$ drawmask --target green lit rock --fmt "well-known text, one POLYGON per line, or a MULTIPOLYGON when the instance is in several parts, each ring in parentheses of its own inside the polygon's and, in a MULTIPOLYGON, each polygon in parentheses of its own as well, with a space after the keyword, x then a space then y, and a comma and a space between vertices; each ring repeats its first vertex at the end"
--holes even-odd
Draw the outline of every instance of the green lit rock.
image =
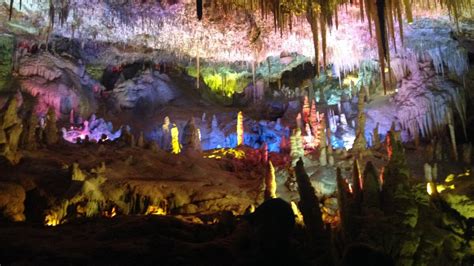
POLYGON ((413 204, 406 204, 408 205, 404 211, 403 215, 404 217, 402 223, 411 227, 411 228, 415 228, 417 224, 419 215, 419 210, 417 205, 412 203, 413 204))
POLYGON ((4 34, 0 34, 0 91, 3 90, 5 86, 9 81, 11 77, 12 63, 12 57, 14 46, 14 41, 13 36, 4 34))
MULTIPOLYGON (((248 71, 237 72, 226 67, 213 68, 211 67, 205 67, 200 69, 200 75, 205 84, 209 87, 212 92, 220 96, 231 98, 233 94, 243 92, 250 82, 252 80, 251 73, 247 72, 248 71)), ((197 69, 193 66, 186 69, 188 75, 197 78, 197 69)))
POLYGON ((103 73, 105 68, 99 65, 86 65, 86 72, 95 80, 100 81, 102 78, 103 73))
POLYGON ((409 235, 403 238, 403 242, 401 243, 399 255, 400 255, 400 260, 398 261, 398 265, 413 265, 414 262, 413 257, 414 255, 417 251, 420 244, 421 237, 418 234, 414 233, 410 233, 409 235))
POLYGON ((444 185, 449 188, 440 193, 441 197, 447 202, 450 207, 454 209, 467 219, 474 218, 474 181, 470 172, 466 172, 455 177, 453 181, 444 185), (455 188, 451 190, 449 187, 455 188))

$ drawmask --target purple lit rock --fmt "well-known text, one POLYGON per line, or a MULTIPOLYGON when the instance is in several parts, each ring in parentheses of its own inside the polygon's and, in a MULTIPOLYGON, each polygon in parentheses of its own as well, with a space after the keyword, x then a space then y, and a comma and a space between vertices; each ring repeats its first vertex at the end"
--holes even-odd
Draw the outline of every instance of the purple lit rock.
POLYGON ((18 73, 22 91, 27 93, 37 98, 37 105, 34 110, 40 114, 45 114, 49 107, 53 107, 57 115, 67 115, 74 109, 76 113, 87 116, 94 112, 97 104, 91 88, 97 84, 86 74, 84 66, 70 58, 55 56, 46 52, 33 55, 27 55, 21 58, 18 73))

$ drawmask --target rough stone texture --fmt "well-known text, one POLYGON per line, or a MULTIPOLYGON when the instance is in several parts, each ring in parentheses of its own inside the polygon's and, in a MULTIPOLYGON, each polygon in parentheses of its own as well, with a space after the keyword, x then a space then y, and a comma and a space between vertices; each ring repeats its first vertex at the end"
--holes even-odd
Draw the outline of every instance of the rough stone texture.
POLYGON ((0 118, 0 155, 3 156, 13 165, 18 164, 21 158, 21 154, 18 149, 20 140, 20 137, 23 130, 22 120, 17 116, 17 102, 16 98, 12 98, 9 103, 8 107, 4 114, 0 118))
POLYGON ((12 221, 24 221, 25 217, 23 213, 24 211, 25 191, 22 186, 14 183, 6 182, 0 182, 0 210, 2 210, 2 216, 12 221))
POLYGON ((41 52, 36 54, 30 54, 22 57, 19 62, 18 77, 23 91, 37 98, 38 103, 36 107, 36 112, 44 115, 49 107, 53 107, 58 117, 61 115, 69 115, 72 108, 78 115, 88 116, 95 111, 97 105, 93 93, 93 86, 101 86, 91 79, 85 71, 85 67, 71 58, 58 56, 45 52, 41 52))
MULTIPOLYGON (((14 44, 14 40, 13 36, 9 35, 0 34, 0 90, 2 90, 9 80, 10 74, 11 76, 12 64, 12 59, 14 44)), ((1 108, 1 103, 0 106, 1 108)))
POLYGON ((169 78, 166 74, 160 74, 157 72, 152 72, 151 70, 147 70, 138 76, 129 80, 124 81, 116 85, 116 86, 113 90, 113 95, 120 107, 125 108, 133 108, 142 101, 153 105, 160 105, 168 103, 176 97, 177 93, 169 78))

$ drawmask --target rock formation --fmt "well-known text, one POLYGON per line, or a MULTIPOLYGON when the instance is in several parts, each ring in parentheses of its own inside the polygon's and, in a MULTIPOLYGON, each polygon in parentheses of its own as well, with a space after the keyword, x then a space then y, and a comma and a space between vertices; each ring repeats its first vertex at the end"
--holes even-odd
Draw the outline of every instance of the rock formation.
POLYGON ((183 130, 183 142, 182 140, 183 149, 188 149, 200 152, 202 150, 201 146, 200 133, 199 127, 198 129, 195 124, 194 117, 192 117, 185 126, 183 130))
POLYGON ((170 78, 165 74, 161 74, 155 71, 147 70, 138 76, 118 84, 117 84, 113 90, 113 95, 121 108, 133 108, 140 103, 144 104, 145 103, 152 105, 160 105, 165 104, 176 98, 178 95, 177 91, 171 83, 170 78))
POLYGON ((12 165, 18 164, 21 158, 21 154, 19 150, 19 143, 21 134, 23 130, 22 120, 17 116, 17 102, 16 98, 12 98, 5 113, 0 118, 0 155, 6 158, 12 165))
POLYGON ((2 215, 3 217, 16 222, 25 220, 24 209, 24 203, 26 195, 25 191, 23 187, 17 184, 9 182, 0 182, 0 210, 2 210, 2 215))
POLYGON ((57 143, 59 139, 57 126, 56 124, 57 120, 56 117, 56 113, 53 108, 49 108, 47 114, 46 119, 45 132, 45 136, 46 144, 48 145, 52 145, 57 143))
POLYGON ((276 195, 277 184, 276 181, 275 170, 273 165, 271 161, 269 161, 267 174, 265 178, 265 191, 264 196, 265 200, 266 200, 278 197, 276 195))
POLYGON ((97 107, 96 99, 93 94, 92 87, 96 84, 85 71, 85 67, 73 59, 54 55, 46 52, 41 52, 36 54, 25 56, 20 59, 18 72, 22 90, 23 91, 37 98, 38 102, 35 108, 35 112, 39 114, 45 114, 50 107, 53 108, 57 116, 62 115, 66 116, 70 114, 71 110, 76 110, 78 114, 87 116, 95 111, 97 107))
POLYGON ((301 133, 301 129, 297 128, 293 130, 293 133, 290 138, 291 148, 290 154, 292 162, 291 166, 295 166, 297 161, 304 156, 304 150, 302 138, 301 133))
POLYGON ((179 130, 175 123, 174 125, 173 123, 171 130, 171 153, 175 154, 179 154, 181 151, 181 145, 179 141, 179 130))

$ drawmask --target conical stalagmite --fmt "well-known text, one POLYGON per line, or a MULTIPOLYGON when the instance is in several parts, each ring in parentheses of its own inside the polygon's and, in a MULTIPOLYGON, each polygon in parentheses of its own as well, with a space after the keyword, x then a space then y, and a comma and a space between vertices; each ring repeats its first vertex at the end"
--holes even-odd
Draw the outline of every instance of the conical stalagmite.
POLYGON ((74 181, 85 181, 86 177, 86 174, 79 168, 79 164, 77 163, 73 163, 72 168, 71 179, 74 181))
POLYGON ((47 114, 46 120, 45 133, 46 143, 49 145, 56 144, 58 141, 58 131, 56 123, 57 119, 56 118, 56 114, 53 108, 49 108, 47 114))
POLYGON ((267 143, 263 143, 260 149, 261 155, 261 160, 263 164, 267 164, 268 162, 268 147, 267 143))
POLYGON ((302 138, 301 133, 301 129, 297 128, 293 130, 293 133, 290 138, 291 148, 290 154, 292 162, 291 166, 295 166, 297 161, 304 156, 304 150, 302 138))
POLYGON ((297 117, 296 118, 296 127, 301 130, 305 127, 303 127, 303 122, 302 118, 301 113, 298 113, 297 117))
POLYGON ((376 208, 380 209, 380 191, 379 176, 373 164, 369 161, 366 165, 364 170, 363 181, 363 199, 362 203, 364 208, 376 208))
POLYGON ((164 121, 162 127, 162 134, 160 143, 162 149, 167 151, 171 150, 171 126, 170 119, 167 115, 164 119, 164 121))
POLYGON ((381 146, 381 144, 379 132, 379 125, 377 122, 377 124, 373 131, 372 138, 372 145, 377 151, 381 146))
POLYGON ((236 130, 237 136, 237 146, 240 146, 244 144, 244 130, 243 119, 243 115, 241 111, 240 111, 237 116, 237 126, 236 130))
POLYGON ((320 148, 320 154, 319 161, 321 166, 326 166, 328 163, 328 158, 326 150, 326 148, 320 148))
POLYGON ((160 150, 159 146, 155 141, 151 141, 150 145, 149 147, 152 152, 158 152, 160 150))
POLYGON ((295 170, 296 178, 298 185, 298 190, 300 197, 300 201, 298 206, 302 213, 303 214, 304 222, 313 241, 318 240, 326 240, 326 236, 324 232, 324 224, 322 218, 322 214, 319 205, 319 200, 304 168, 303 161, 300 159, 296 164, 295 170))
POLYGON ((174 125, 173 123, 171 130, 171 152, 174 154, 179 154, 181 151, 181 145, 179 141, 179 130, 175 123, 174 125))
POLYGON ((269 161, 267 174, 265 178, 265 191, 264 196, 265 200, 266 200, 278 197, 276 195, 277 184, 276 181, 275 170, 273 165, 271 161, 269 161))
POLYGON ((0 155, 4 156, 12 165, 18 164, 21 158, 21 154, 19 150, 18 150, 20 139, 21 134, 23 130, 22 120, 17 116, 17 101, 14 97, 10 102, 6 111, 2 117, 0 117, 0 155))
POLYGON ((364 93, 360 92, 362 93, 359 93, 358 102, 358 112, 357 121, 356 134, 353 146, 352 148, 355 153, 361 156, 362 156, 368 153, 367 146, 367 142, 365 137, 365 133, 366 117, 364 110, 364 106, 365 106, 363 98, 364 98, 364 93))
POLYGON ((139 137, 137 141, 137 145, 139 148, 143 148, 145 147, 145 143, 144 134, 142 130, 139 135, 139 137))
POLYGON ((37 141, 36 132, 38 124, 38 117, 33 112, 30 116, 28 123, 28 130, 26 134, 25 143, 25 148, 28 150, 35 150, 37 147, 37 141))
POLYGON ((355 159, 353 163, 352 172, 352 188, 353 192, 355 195, 359 195, 361 193, 362 187, 362 183, 360 170, 359 163, 357 159, 355 159))
POLYGON ((425 180, 426 182, 430 182, 433 181, 432 172, 432 168, 430 164, 426 163, 424 165, 424 172, 425 180))
POLYGON ((194 118, 191 118, 186 125, 183 130, 183 140, 182 144, 184 149, 188 149, 196 151, 201 151, 201 146, 199 128, 196 127, 195 123, 194 118))
POLYGON ((337 168, 336 174, 337 190, 337 198, 339 210, 339 214, 341 222, 341 226, 344 238, 347 242, 353 234, 354 230, 354 226, 353 215, 351 212, 351 205, 350 201, 352 197, 350 193, 350 190, 347 182, 343 179, 340 168, 337 168))
POLYGON ((462 151, 462 159, 465 164, 470 165, 471 165, 472 161, 472 144, 470 143, 466 143, 468 144, 463 144, 462 151))

